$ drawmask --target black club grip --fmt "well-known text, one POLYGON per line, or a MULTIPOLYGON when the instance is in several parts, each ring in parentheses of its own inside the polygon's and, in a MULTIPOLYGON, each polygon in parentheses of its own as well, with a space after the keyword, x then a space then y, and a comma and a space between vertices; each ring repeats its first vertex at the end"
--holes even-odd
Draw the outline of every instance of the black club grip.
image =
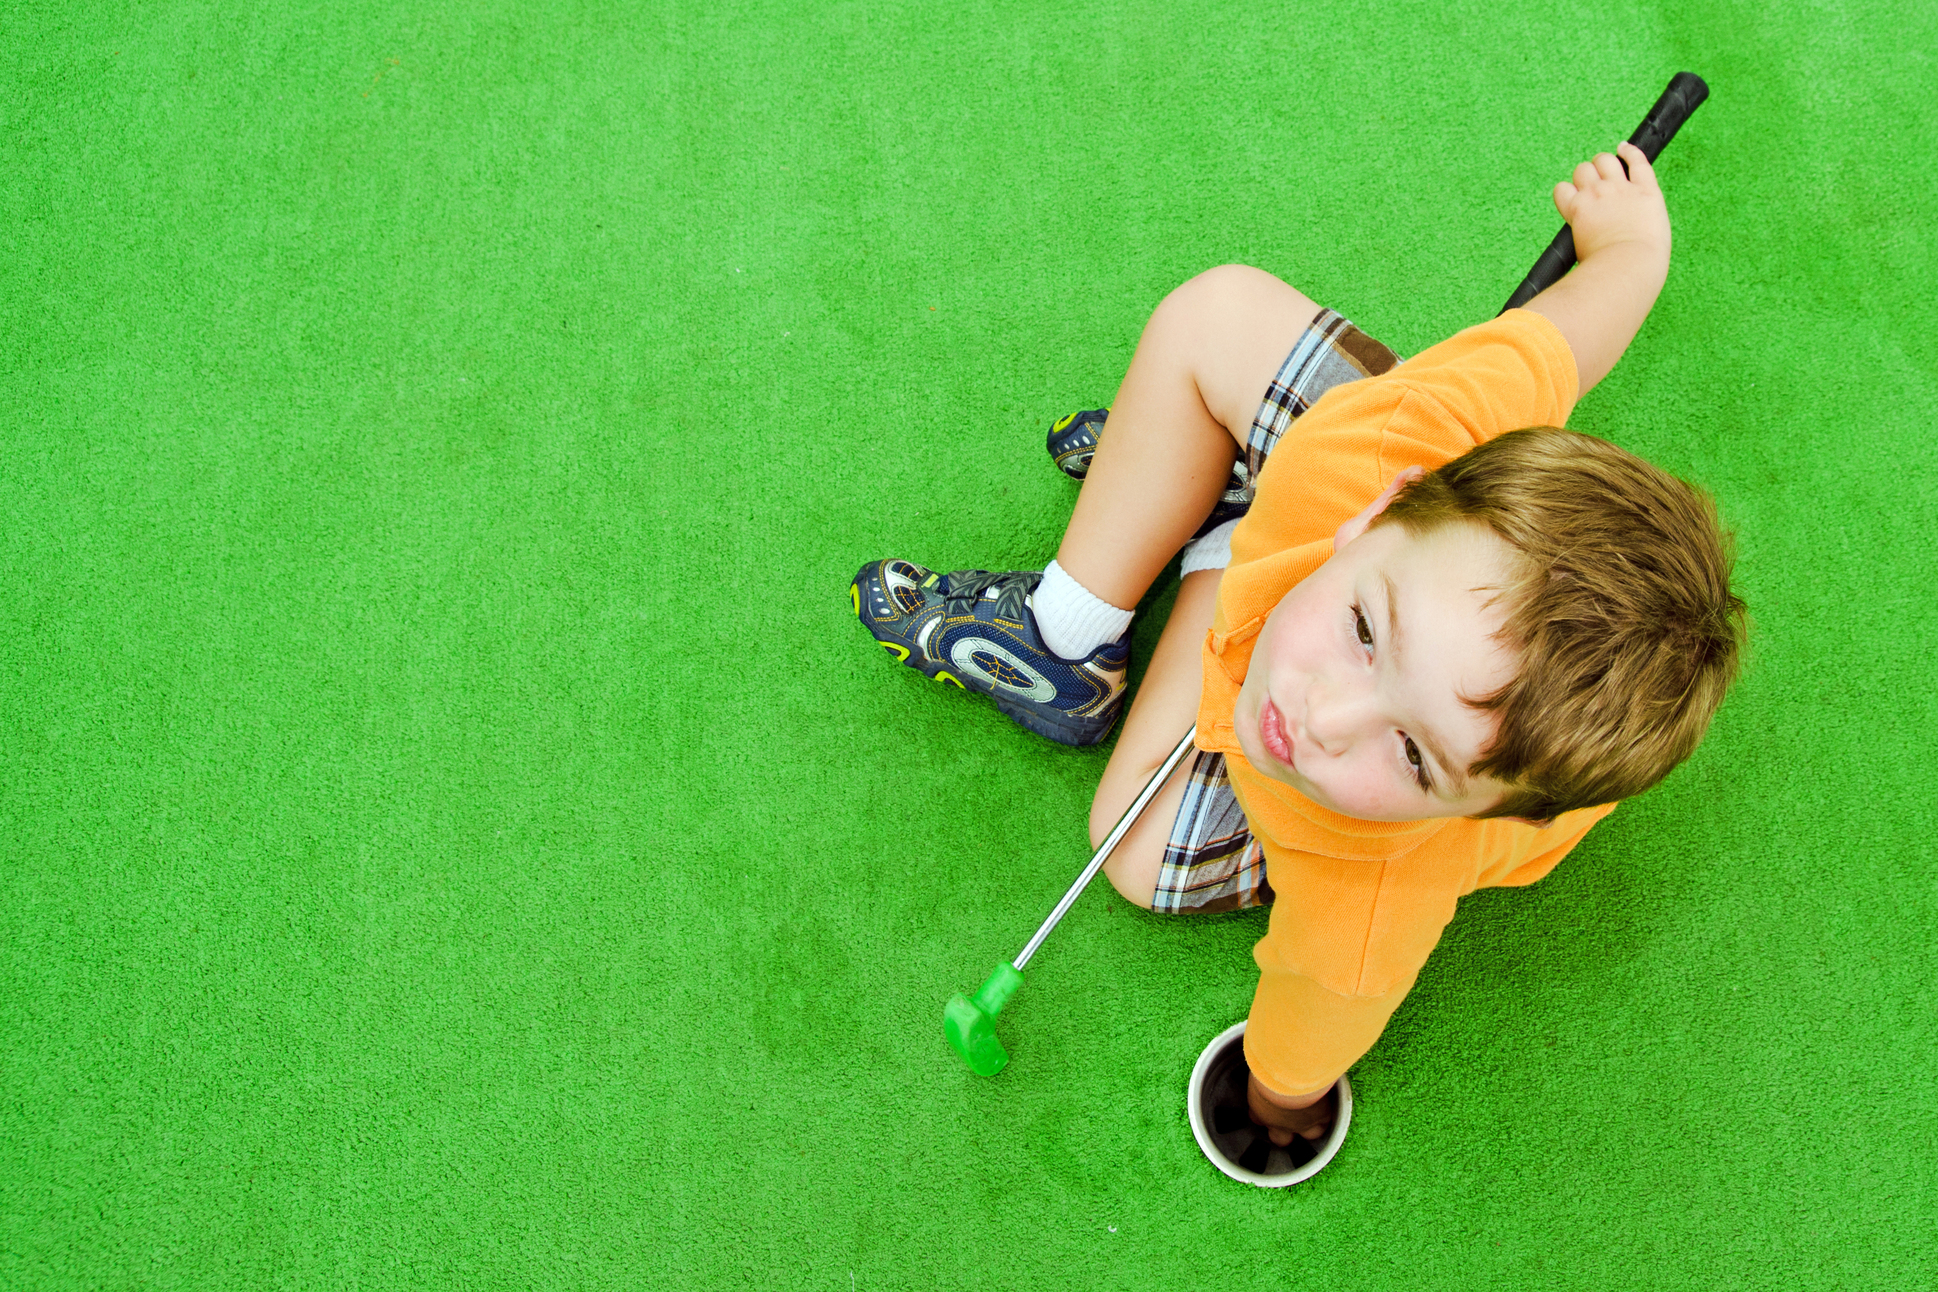
MULTIPOLYGON (((1652 164, 1709 93, 1706 83, 1694 73, 1679 71, 1627 141, 1636 146, 1652 164)), ((1564 224, 1503 308, 1502 312, 1522 306, 1563 277, 1577 261, 1571 228, 1564 224)))

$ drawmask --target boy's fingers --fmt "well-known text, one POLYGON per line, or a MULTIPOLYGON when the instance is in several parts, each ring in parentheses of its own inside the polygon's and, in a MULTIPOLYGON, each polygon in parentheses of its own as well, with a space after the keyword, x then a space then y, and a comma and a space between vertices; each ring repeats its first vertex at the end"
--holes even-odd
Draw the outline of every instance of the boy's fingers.
POLYGON ((1655 186, 1656 181, 1651 163, 1641 149, 1632 143, 1625 142, 1618 146, 1617 152, 1627 165, 1629 180, 1651 187, 1655 186))
POLYGON ((1576 167, 1572 175, 1572 185, 1578 189, 1585 187, 1600 176, 1592 162, 1585 161, 1576 167))
POLYGON ((1621 180, 1626 177, 1621 162, 1614 154, 1605 152, 1596 155, 1593 159, 1594 172, 1606 180, 1621 180))
POLYGON ((1554 204, 1566 223, 1570 221, 1573 207, 1578 195, 1578 191, 1574 184, 1565 181, 1555 185, 1554 196, 1554 204))

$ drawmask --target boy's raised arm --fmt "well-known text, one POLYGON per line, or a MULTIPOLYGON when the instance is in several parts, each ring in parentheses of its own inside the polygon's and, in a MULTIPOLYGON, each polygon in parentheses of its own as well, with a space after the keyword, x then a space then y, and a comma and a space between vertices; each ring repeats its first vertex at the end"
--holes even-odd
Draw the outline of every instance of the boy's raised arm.
POLYGON ((1558 211, 1571 227, 1579 263, 1566 277, 1534 298, 1525 307, 1546 317, 1560 329, 1575 356, 1581 396, 1610 372, 1639 329, 1666 280, 1671 244, 1670 226, 1663 198, 1650 164, 1639 148, 1624 142, 1614 154, 1603 153, 1577 167, 1570 182, 1558 183, 1553 197, 1558 211))

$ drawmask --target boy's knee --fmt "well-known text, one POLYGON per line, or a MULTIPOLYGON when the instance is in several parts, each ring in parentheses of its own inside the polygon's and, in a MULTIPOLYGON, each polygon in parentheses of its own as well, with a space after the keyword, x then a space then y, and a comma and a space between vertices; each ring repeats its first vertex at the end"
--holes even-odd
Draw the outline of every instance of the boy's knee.
MULTIPOLYGON (((1120 895, 1141 908, 1149 910, 1154 900, 1157 876, 1161 868, 1163 841, 1157 838, 1155 849, 1149 831, 1133 830, 1121 841, 1104 864, 1103 872, 1120 895)), ((1122 802, 1106 801, 1100 791, 1091 808, 1089 830, 1092 850, 1098 847, 1114 827, 1126 805, 1122 802)))
POLYGON ((1203 271, 1188 282, 1207 292, 1228 295, 1246 295, 1262 291, 1280 291, 1290 286, 1276 276, 1258 267, 1237 263, 1228 263, 1203 271))
POLYGON ((1155 311, 1139 345, 1154 344, 1187 367, 1209 412, 1230 432, 1248 424, 1272 375, 1297 337, 1320 312, 1317 303, 1271 274, 1251 266, 1229 263, 1203 272, 1175 289, 1155 311))
POLYGON ((1218 266, 1202 272, 1180 285, 1165 297, 1158 308, 1159 313, 1184 318, 1198 317, 1208 314, 1221 318, 1263 295, 1291 290, 1288 285, 1262 269, 1236 263, 1218 266))

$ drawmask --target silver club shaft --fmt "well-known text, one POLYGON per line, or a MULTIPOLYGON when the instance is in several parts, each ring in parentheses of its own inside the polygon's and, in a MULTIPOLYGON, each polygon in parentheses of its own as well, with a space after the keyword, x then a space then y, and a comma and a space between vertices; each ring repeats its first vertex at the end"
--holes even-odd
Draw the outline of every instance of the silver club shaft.
POLYGON ((1193 748, 1195 724, 1153 775, 1099 846, 1088 864, 1040 927, 1011 962, 1014 969, 1022 970, 1041 944, 1093 879, 1121 840, 1164 786, 1173 772, 1193 748))

